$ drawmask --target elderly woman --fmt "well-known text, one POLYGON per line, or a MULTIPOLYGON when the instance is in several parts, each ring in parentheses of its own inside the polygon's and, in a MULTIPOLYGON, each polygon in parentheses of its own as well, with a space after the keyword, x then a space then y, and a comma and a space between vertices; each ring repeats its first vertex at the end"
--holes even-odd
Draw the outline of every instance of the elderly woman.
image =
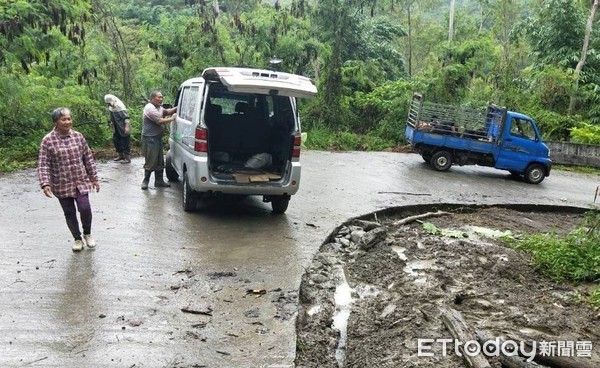
POLYGON ((89 248, 93 248, 97 245, 91 235, 92 213, 89 197, 89 192, 100 189, 95 160, 86 140, 82 134, 71 129, 73 124, 70 108, 56 108, 51 115, 55 128, 43 138, 40 146, 38 164, 38 172, 39 182, 45 196, 49 197, 56 196, 62 208, 67 225, 74 239, 72 250, 76 252, 81 251, 85 243, 89 248), (83 232, 83 238, 77 215, 79 211, 83 232))
POLYGON ((110 116, 109 124, 111 125, 113 132, 113 142, 118 155, 113 161, 121 161, 121 163, 130 163, 131 161, 130 151, 131 141, 130 135, 131 131, 131 126, 127 110, 123 102, 115 96, 111 94, 107 94, 104 98, 109 110, 110 116))

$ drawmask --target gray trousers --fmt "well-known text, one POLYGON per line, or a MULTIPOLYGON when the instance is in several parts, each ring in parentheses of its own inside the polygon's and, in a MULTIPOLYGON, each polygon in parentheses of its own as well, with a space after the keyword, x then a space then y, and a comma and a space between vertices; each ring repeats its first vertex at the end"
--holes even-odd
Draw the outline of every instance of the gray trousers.
POLYGON ((164 168, 164 157, 162 141, 162 137, 154 137, 142 136, 141 146, 142 152, 145 158, 144 169, 148 171, 162 171, 164 168))

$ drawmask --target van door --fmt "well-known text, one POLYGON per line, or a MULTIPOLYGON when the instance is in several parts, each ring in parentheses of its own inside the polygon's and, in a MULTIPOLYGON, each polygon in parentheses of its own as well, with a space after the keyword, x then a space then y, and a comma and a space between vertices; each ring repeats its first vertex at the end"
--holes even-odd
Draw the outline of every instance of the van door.
POLYGON ((172 156, 172 165, 177 168, 178 173, 182 167, 184 154, 188 155, 193 152, 195 141, 195 126, 198 120, 198 100, 201 92, 200 85, 190 85, 184 87, 180 90, 181 95, 177 113, 177 119, 172 123, 171 130, 171 134, 173 142, 171 148, 175 152, 172 156))

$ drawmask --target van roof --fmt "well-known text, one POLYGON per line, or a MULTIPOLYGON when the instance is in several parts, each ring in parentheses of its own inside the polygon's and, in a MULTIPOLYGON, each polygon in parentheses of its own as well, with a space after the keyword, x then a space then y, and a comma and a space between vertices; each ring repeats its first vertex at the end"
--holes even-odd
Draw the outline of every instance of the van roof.
POLYGON ((288 96, 303 98, 307 98, 314 97, 317 93, 317 89, 310 79, 303 76, 282 72, 263 69, 232 67, 212 67, 204 70, 201 77, 211 81, 219 81, 224 85, 232 92, 249 93, 266 94, 288 96))

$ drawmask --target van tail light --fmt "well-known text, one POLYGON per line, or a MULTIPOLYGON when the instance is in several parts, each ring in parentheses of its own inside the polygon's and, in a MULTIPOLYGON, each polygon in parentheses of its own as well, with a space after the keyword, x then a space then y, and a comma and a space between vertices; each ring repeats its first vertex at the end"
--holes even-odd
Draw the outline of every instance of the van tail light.
POLYGON ((206 128, 199 128, 195 130, 195 141, 194 150, 197 152, 207 152, 208 150, 208 132, 206 128))
POLYGON ((298 158, 300 157, 301 149, 301 138, 300 134, 298 134, 292 136, 292 146, 293 144, 292 151, 292 157, 294 158, 298 158))

